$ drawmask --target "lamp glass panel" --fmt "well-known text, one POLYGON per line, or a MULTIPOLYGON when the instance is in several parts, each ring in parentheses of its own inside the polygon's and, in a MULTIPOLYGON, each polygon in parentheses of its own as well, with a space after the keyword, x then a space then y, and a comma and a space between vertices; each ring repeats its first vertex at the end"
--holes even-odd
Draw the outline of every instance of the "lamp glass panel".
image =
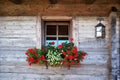
POLYGON ((102 26, 95 27, 98 28, 96 30, 100 32, 101 30, 102 32, 102 26))
POLYGON ((101 37, 102 36, 102 32, 97 32, 96 37, 101 37))

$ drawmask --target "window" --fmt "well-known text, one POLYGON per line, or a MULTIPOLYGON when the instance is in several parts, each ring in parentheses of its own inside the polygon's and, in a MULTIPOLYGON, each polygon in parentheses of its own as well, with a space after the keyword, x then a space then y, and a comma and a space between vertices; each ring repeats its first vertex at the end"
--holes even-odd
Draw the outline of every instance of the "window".
POLYGON ((45 43, 48 43, 54 41, 55 42, 55 46, 57 46, 62 43, 67 41, 68 42, 69 38, 70 34, 69 36, 70 28, 70 22, 69 21, 67 22, 63 21, 65 22, 57 22, 59 21, 54 22, 50 21, 52 22, 48 21, 50 22, 45 22, 45 43))

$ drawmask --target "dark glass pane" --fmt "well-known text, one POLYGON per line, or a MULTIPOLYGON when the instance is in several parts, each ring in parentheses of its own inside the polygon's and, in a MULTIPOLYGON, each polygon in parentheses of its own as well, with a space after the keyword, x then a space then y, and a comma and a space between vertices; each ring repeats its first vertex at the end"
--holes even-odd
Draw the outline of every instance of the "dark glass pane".
POLYGON ((68 37, 60 37, 57 39, 62 40, 68 40, 68 37))
POLYGON ((58 35, 68 35, 68 26, 66 25, 59 25, 58 30, 58 35))
POLYGON ((47 35, 56 35, 56 27, 57 29, 56 25, 47 25, 47 35))
POLYGON ((46 40, 56 40, 56 37, 47 37, 46 40))
POLYGON ((58 43, 59 45, 65 42, 69 42, 68 37, 59 37, 58 43))

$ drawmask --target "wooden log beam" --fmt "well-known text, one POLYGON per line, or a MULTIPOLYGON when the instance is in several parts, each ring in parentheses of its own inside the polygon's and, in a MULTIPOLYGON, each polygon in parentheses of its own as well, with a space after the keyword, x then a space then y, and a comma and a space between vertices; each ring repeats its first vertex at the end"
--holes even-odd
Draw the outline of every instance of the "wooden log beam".
POLYGON ((85 0, 85 3, 88 4, 92 4, 97 0, 85 0))
POLYGON ((14 3, 15 4, 21 4, 22 2, 22 0, 8 0, 14 3))
POLYGON ((57 0, 49 0, 51 4, 56 4, 57 2, 57 0))
POLYGON ((120 0, 118 0, 118 3, 120 3, 120 0))

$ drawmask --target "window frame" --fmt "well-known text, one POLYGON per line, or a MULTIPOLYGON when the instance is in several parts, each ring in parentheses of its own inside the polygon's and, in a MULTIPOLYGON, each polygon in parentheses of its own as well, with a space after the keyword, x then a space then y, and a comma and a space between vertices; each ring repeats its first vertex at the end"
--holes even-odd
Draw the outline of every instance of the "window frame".
POLYGON ((68 37, 68 41, 69 40, 71 36, 70 31, 71 33, 71 22, 69 21, 48 21, 46 22, 45 20, 44 25, 44 37, 43 41, 44 39, 43 43, 45 44, 46 42, 46 38, 49 37, 56 37, 57 44, 58 46, 58 41, 59 39, 57 38, 63 37, 61 38, 65 37, 68 37), (56 35, 47 35, 46 32, 47 34, 46 30, 47 32, 47 26, 50 25, 55 25, 57 28, 56 27, 57 31, 56 33, 57 33, 56 35), (68 26, 68 35, 58 35, 58 28, 60 26, 63 25, 68 26))

